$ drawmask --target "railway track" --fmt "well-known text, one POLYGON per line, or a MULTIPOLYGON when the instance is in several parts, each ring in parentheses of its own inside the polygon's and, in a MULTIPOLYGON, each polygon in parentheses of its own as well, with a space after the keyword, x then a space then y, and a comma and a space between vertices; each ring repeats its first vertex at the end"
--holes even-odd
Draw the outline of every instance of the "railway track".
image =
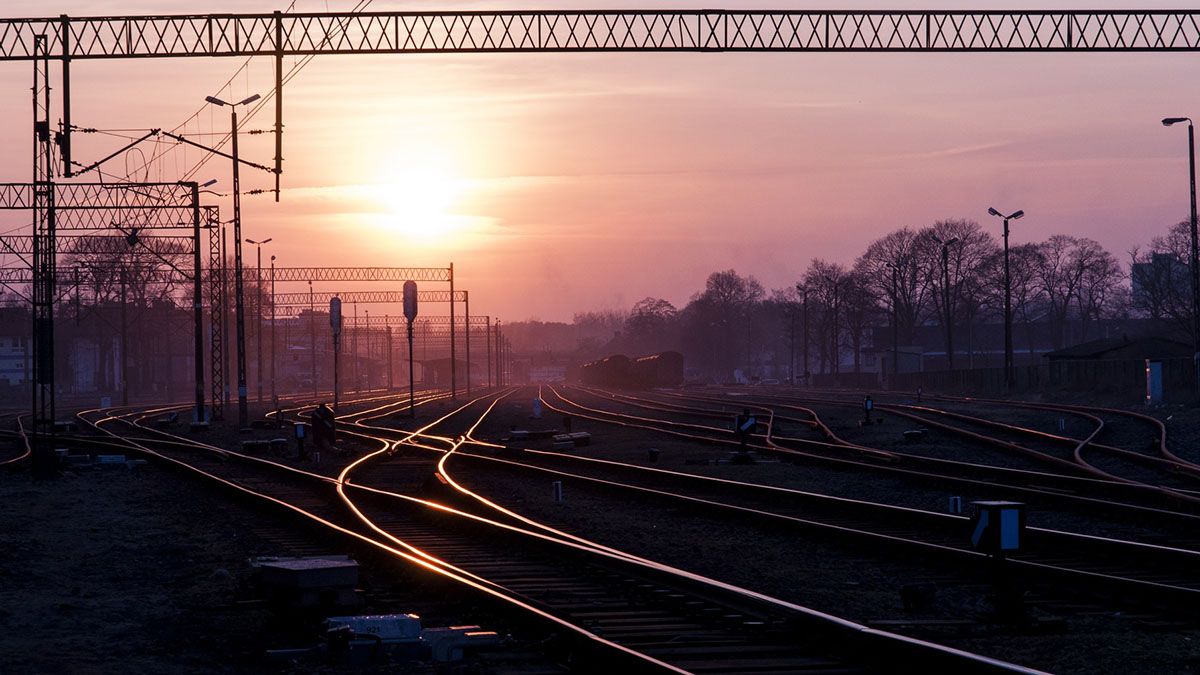
MULTIPOLYGON (((1160 519, 1191 528, 1200 520, 1188 501, 1165 496, 1157 488, 1091 478, 933 458, 877 449, 877 454, 866 452, 863 446, 846 442, 834 435, 831 442, 820 443, 804 440, 802 448, 791 439, 776 437, 769 431, 758 435, 750 445, 751 450, 776 455, 793 462, 814 463, 840 469, 889 475, 906 481, 992 494, 1002 494, 1036 503, 1055 505, 1089 513, 1103 512, 1141 519, 1160 519)), ((674 422, 664 424, 655 419, 583 404, 557 387, 548 387, 561 412, 607 424, 650 430, 683 439, 732 448, 739 444, 728 427, 690 424, 687 429, 674 422)), ((727 403, 738 410, 746 406, 768 411, 779 403, 737 397, 727 403)), ((732 408, 723 421, 727 424, 732 415, 732 408)))
MULTIPOLYGON (((800 607, 599 548, 469 514, 421 499, 360 485, 355 474, 392 455, 398 446, 420 441, 445 443, 429 432, 436 422, 395 441, 364 428, 352 433, 380 444, 377 452, 351 464, 335 478, 179 438, 140 425, 134 415, 89 420, 116 436, 143 435, 143 440, 113 440, 142 452, 323 526, 486 595, 504 605, 530 613, 585 644, 603 673, 625 662, 643 670, 650 666, 667 671, 744 672, 748 668, 777 666, 782 672, 851 672, 880 667, 893 672, 896 663, 912 664, 909 673, 940 669, 1004 672, 1028 672, 1010 665, 856 625, 800 607), (729 663, 727 655, 737 653, 743 660, 729 663), (692 636, 693 640, 670 640, 680 634, 692 636)), ((164 411, 154 410, 141 413, 142 420, 164 411)))

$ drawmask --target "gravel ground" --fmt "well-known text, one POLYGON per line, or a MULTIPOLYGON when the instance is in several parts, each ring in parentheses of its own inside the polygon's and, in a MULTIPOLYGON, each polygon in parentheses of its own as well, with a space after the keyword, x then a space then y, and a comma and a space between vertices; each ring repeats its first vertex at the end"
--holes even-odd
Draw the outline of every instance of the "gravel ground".
MULTIPOLYGON (((134 470, 73 470, 54 481, 33 482, 27 471, 0 473, 0 548, 0 673, 13 675, 139 673, 433 673, 431 666, 395 664, 364 667, 336 666, 314 662, 275 664, 264 661, 264 649, 312 645, 311 623, 238 601, 247 597, 250 557, 268 555, 304 555, 353 552, 341 541, 304 528, 246 501, 230 501, 227 493, 214 491, 200 480, 151 463, 134 470)), ((454 599, 439 582, 418 576, 373 552, 359 552, 361 588, 365 590, 363 613, 416 612, 428 627, 482 623, 492 610, 454 599)), ((274 437, 274 431, 257 430, 243 435, 226 423, 203 435, 205 442, 236 444, 245 439, 274 437)), ((337 456, 320 467, 331 474, 350 458, 337 456)), ((183 427, 171 431, 188 436, 183 427)))
POLYGON ((145 466, 136 473, 122 469, 88 472, 45 483, 32 483, 27 474, 0 475, 0 499, 9 507, 0 511, 0 642, 5 673, 176 673, 254 672, 255 637, 264 618, 257 612, 231 609, 236 582, 231 573, 243 567, 247 556, 272 552, 272 547, 253 534, 241 519, 206 494, 145 466))

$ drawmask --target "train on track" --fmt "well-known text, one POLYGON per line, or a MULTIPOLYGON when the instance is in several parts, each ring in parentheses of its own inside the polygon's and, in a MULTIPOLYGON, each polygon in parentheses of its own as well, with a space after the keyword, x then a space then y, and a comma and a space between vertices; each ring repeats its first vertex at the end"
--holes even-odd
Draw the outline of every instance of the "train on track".
POLYGON ((674 351, 665 351, 632 359, 620 354, 606 357, 583 365, 579 372, 579 380, 586 385, 631 389, 642 389, 660 387, 673 387, 681 385, 684 379, 684 358, 681 353, 674 351))

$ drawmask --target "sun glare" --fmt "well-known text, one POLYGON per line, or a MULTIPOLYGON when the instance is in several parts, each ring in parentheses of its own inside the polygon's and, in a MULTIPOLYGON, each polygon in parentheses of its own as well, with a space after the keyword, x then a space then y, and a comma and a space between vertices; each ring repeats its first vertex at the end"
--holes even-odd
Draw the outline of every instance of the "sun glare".
POLYGON ((376 195, 382 206, 382 224, 385 228, 402 235, 411 240, 427 243, 447 243, 460 233, 469 219, 453 212, 466 190, 466 182, 447 171, 431 167, 398 172, 386 182, 375 187, 376 195))

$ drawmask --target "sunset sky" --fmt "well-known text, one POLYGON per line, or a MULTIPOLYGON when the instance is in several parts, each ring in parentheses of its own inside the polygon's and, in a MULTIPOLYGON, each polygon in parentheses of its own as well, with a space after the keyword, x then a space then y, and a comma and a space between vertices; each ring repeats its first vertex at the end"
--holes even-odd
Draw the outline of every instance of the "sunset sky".
MULTIPOLYGON (((711 271, 730 268, 753 274, 769 289, 791 285, 814 256, 849 262, 880 234, 904 225, 921 226, 946 217, 972 217, 999 232, 986 207, 1027 212, 1013 230, 1014 244, 1062 232, 1096 238, 1120 258, 1187 214, 1186 129, 1161 127, 1161 117, 1200 115, 1200 55, 1195 54, 538 54, 318 57, 285 88, 285 191, 278 205, 268 195, 244 198, 244 236, 276 239, 269 249, 282 265, 456 266, 459 287, 471 290, 473 311, 514 319, 568 320, 578 310, 624 308, 650 294, 683 305, 711 271)), ((243 58, 79 62, 73 68, 74 122, 107 129, 175 128, 225 82, 243 58)), ((3 63, 0 72, 4 181, 29 180, 30 64, 3 63)), ((133 1, 37 2, 6 0, 6 16, 263 11, 285 8, 287 3, 133 1)), ((377 0, 369 9, 596 8, 600 2, 400 3, 377 0)), ((272 61, 263 57, 235 81, 230 96, 265 93, 272 87, 272 61)), ((853 8, 981 8, 963 2, 854 2, 853 8)), ((79 155, 96 159, 121 145, 119 137, 89 137, 79 143, 79 155)), ((244 138, 243 156, 269 164, 274 147, 267 135, 244 138)), ((149 179, 172 179, 201 157, 194 151, 170 160, 149 179)), ((725 2, 724 8, 821 8, 835 3, 725 2)), ((213 109, 187 132, 228 130, 228 113, 213 109)), ((217 178, 220 192, 230 189, 229 162, 210 162, 197 178, 217 178)), ((348 10, 350 0, 297 0, 297 11, 348 10)), ((1134 3, 1056 2, 1044 9, 1132 6, 1134 3)), ((270 186, 270 176, 246 171, 243 189, 270 186)), ((248 126, 264 130, 272 124, 268 108, 248 126)), ((659 7, 697 7, 714 3, 655 2, 659 7)), ((114 159, 113 171, 138 162, 135 157, 114 159)), ((1163 1, 1157 7, 1186 7, 1192 3, 1163 1)))

